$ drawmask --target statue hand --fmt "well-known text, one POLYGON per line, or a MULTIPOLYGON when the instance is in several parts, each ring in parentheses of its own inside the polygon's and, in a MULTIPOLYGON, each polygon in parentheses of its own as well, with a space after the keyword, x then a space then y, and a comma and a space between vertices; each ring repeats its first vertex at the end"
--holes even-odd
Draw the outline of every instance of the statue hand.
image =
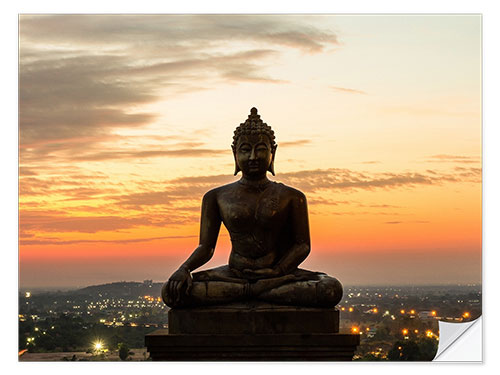
POLYGON ((242 271, 243 275, 247 277, 268 278, 272 278, 280 276, 280 274, 278 270, 269 268, 264 268, 262 269, 253 270, 249 269, 245 269, 242 271))
POLYGON ((192 287, 192 277, 189 271, 186 267, 181 266, 169 279, 167 285, 167 293, 170 301, 177 304, 180 300, 182 292, 182 288, 187 284, 184 294, 188 295, 192 287))

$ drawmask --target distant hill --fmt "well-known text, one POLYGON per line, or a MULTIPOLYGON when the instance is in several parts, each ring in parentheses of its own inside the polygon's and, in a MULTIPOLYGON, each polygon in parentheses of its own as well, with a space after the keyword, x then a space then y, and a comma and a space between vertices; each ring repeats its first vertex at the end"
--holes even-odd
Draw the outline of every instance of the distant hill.
POLYGON ((124 281, 120 282, 116 282, 105 284, 90 286, 74 291, 70 294, 89 295, 95 297, 103 297, 107 296, 115 298, 122 297, 133 297, 149 295, 150 296, 159 297, 161 294, 162 283, 154 283, 150 281, 146 282, 127 282, 124 281))

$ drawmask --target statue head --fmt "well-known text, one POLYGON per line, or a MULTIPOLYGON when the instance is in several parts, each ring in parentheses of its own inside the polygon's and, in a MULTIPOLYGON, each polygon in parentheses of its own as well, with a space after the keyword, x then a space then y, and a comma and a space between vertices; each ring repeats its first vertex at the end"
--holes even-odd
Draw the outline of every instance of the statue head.
POLYGON ((232 148, 235 161, 235 170, 234 175, 241 171, 250 178, 253 175, 260 175, 265 174, 268 170, 274 177, 274 160, 277 147, 274 132, 267 124, 262 121, 257 113, 257 110, 254 106, 251 110, 247 120, 239 125, 234 132, 232 148))

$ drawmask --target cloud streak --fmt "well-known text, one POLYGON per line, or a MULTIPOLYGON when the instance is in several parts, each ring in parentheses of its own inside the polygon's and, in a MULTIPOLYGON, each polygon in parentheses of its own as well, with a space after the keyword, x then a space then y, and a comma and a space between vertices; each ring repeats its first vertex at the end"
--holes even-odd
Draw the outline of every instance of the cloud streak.
POLYGON ((455 155, 440 154, 438 155, 429 156, 426 160, 427 162, 431 162, 454 163, 461 163, 465 164, 478 163, 482 162, 480 157, 473 156, 455 155))
MULTIPOLYGON (((452 173, 446 172, 427 174, 414 172, 396 173, 372 173, 362 172, 345 169, 332 168, 321 170, 311 170, 283 173, 278 173, 276 179, 285 183, 290 186, 296 187, 308 193, 323 191, 366 190, 408 188, 414 188, 418 186, 440 185, 446 183, 455 183, 466 182, 477 183, 481 182, 481 170, 476 168, 457 170, 452 173)), ((185 200, 200 200, 205 192, 214 187, 234 182, 238 177, 227 175, 209 175, 205 176, 187 176, 165 181, 167 187, 161 190, 150 191, 141 193, 125 194, 113 197, 117 203, 127 206, 134 207, 168 204, 185 200)), ((326 205, 347 204, 347 200, 335 202, 315 197, 311 199, 311 204, 326 205)), ((397 206, 380 204, 369 206, 373 208, 393 208, 397 206)))
POLYGON ((179 214, 174 211, 167 215, 157 215, 153 218, 149 216, 126 217, 118 216, 72 216, 65 213, 35 212, 21 209, 20 214, 24 233, 29 233, 33 231, 50 232, 69 232, 92 233, 107 231, 114 231, 141 226, 153 226, 162 227, 168 225, 175 225, 184 224, 190 222, 190 218, 179 214))
POLYGON ((311 140, 305 139, 300 139, 302 140, 288 141, 283 141, 278 143, 278 145, 281 149, 283 147, 287 147, 300 146, 309 145, 312 143, 311 140))
POLYGON ((296 172, 280 173, 278 177, 293 186, 296 186, 306 191, 313 192, 324 189, 333 190, 347 190, 351 189, 358 190, 388 189, 402 187, 414 187, 420 185, 438 185, 447 182, 480 182, 481 169, 470 169, 463 171, 452 173, 428 174, 417 172, 393 173, 368 173, 336 168, 321 170, 308 170, 296 172))
POLYGON ((342 87, 334 86, 328 86, 335 91, 343 93, 356 94, 366 95, 367 93, 364 91, 356 89, 342 87))
MULTIPOLYGON (((151 184, 146 181, 135 181, 141 186, 151 187, 140 192, 128 192, 122 187, 100 186, 98 182, 94 185, 86 187, 79 187, 53 188, 50 181, 27 175, 21 179, 21 189, 24 199, 31 197, 43 197, 58 194, 63 201, 80 200, 86 202, 94 201, 97 196, 99 200, 98 206, 82 206, 68 207, 63 210, 37 210, 37 205, 21 205, 20 220, 22 227, 22 245, 47 244, 66 244, 98 241, 91 238, 74 240, 42 239, 37 238, 39 233, 80 233, 91 234, 99 232, 128 230, 140 227, 159 227, 170 228, 198 222, 201 198, 205 192, 217 186, 234 182, 238 177, 227 175, 188 176, 157 182, 151 184), (88 215, 74 214, 83 211, 88 215), (123 216, 122 212, 128 212, 127 216, 123 216)), ((309 202, 312 207, 324 205, 335 206, 352 206, 378 209, 377 212, 364 211, 334 212, 328 214, 339 215, 398 215, 392 210, 402 207, 386 204, 361 204, 354 201, 325 199, 316 194, 325 192, 368 191, 416 188, 420 186, 440 185, 450 183, 481 183, 481 168, 456 167, 450 171, 385 173, 373 173, 337 168, 309 170, 277 174, 277 180, 302 190, 309 195, 309 202), (381 212, 380 209, 387 209, 392 212, 381 212)), ((402 221, 387 221, 386 224, 400 224, 402 221)), ((85 174, 77 177, 88 178, 85 174)))
POLYGON ((97 243, 120 244, 124 244, 145 242, 149 242, 158 240, 177 239, 192 238, 196 238, 196 235, 189 235, 185 236, 165 236, 145 238, 124 239, 120 240, 88 240, 84 239, 80 240, 67 240, 41 239, 21 240, 19 245, 70 245, 86 243, 97 243))

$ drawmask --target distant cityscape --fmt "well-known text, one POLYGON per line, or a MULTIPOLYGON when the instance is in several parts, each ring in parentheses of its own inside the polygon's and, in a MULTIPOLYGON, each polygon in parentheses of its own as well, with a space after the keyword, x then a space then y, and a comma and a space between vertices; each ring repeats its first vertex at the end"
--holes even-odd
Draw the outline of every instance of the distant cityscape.
MULTIPOLYGON (((160 328, 168 328, 167 307, 160 298, 161 284, 145 279, 143 282, 119 282, 66 291, 40 291, 22 290, 19 294, 19 360, 24 361, 64 360, 75 361, 108 360, 148 360, 148 354, 144 346, 144 335, 160 328)), ((361 335, 361 343, 354 357, 355 360, 432 360, 436 352, 439 339, 438 321, 461 322, 473 320, 481 315, 482 307, 481 285, 466 285, 393 287, 357 286, 344 286, 344 298, 337 307, 340 311, 340 331, 361 335)))

